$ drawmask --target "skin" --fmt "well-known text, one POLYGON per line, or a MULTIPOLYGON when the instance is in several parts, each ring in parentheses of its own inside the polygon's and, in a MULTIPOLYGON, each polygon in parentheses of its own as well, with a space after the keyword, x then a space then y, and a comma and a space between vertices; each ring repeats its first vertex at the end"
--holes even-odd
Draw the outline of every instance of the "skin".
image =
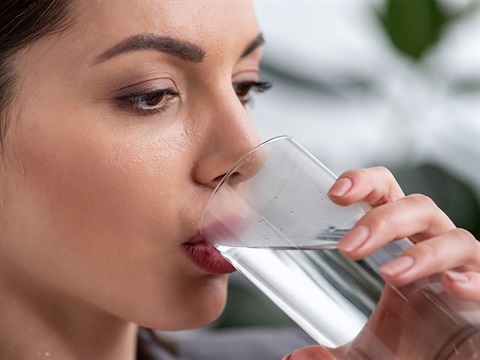
MULTIPOLYGON (((400 287, 407 285, 417 280, 443 271, 441 281, 445 291, 454 297, 469 301, 462 306, 478 310, 480 301, 480 245, 473 235, 462 229, 458 229, 444 213, 429 198, 418 194, 405 196, 390 172, 382 167, 349 171, 339 177, 329 193, 331 200, 341 205, 348 205, 360 200, 374 206, 349 232, 338 244, 339 250, 346 256, 353 259, 361 259, 390 241, 407 237, 415 244, 399 257, 383 266, 380 270, 388 283, 400 287)), ((421 358, 433 359, 440 343, 449 344, 450 328, 443 327, 442 318, 424 308, 425 304, 422 298, 412 297, 406 303, 388 285, 384 291, 374 313, 363 330, 350 346, 358 348, 373 359, 378 358, 392 359, 391 354, 382 353, 381 347, 372 345, 379 340, 390 349, 394 349, 399 359, 421 358), (421 329, 415 334, 406 333, 407 329, 417 329, 421 329), (433 330, 429 332, 421 331, 426 324, 433 330), (405 342, 398 343, 399 339, 405 342)), ((282 360, 306 360, 353 359, 348 346, 330 352, 320 346, 313 346, 298 350, 282 360)), ((478 331, 470 336, 471 341, 460 344, 451 358, 473 359, 478 355, 478 344, 480 334, 478 331)))
MULTIPOLYGON (((225 302, 227 276, 213 274, 201 269, 184 255, 182 244, 195 235, 207 200, 220 178, 238 158, 260 142, 247 111, 232 87, 232 83, 259 80, 260 48, 241 56, 260 32, 250 2, 78 1, 74 9, 74 24, 64 32, 40 39, 16 56, 18 83, 14 100, 7 112, 10 125, 1 160, 0 305, 0 358, 103 359, 134 358, 136 324, 167 330, 189 329, 209 323, 221 313, 225 302), (206 54, 202 62, 193 62, 151 49, 131 52, 106 58, 104 52, 133 35, 151 33, 173 37, 201 47, 206 54), (164 97, 162 110, 147 114, 118 100, 122 95, 172 87, 181 93, 164 97)), ((395 265, 385 265, 384 274, 391 283, 412 281, 423 274, 444 269, 441 260, 448 260, 448 269, 464 265, 469 280, 478 275, 479 264, 472 259, 472 250, 478 251, 472 236, 456 230, 448 218, 426 201, 410 198, 409 206, 400 206, 403 195, 390 175, 383 170, 371 169, 344 174, 353 184, 344 195, 332 188, 331 199, 343 205, 363 198, 392 217, 374 209, 360 222, 370 230, 370 238, 359 247, 351 245, 359 238, 353 231, 340 245, 347 256, 360 257, 400 234, 417 236, 419 243, 440 237, 431 247, 442 256, 435 262, 421 246, 414 247, 415 267, 395 275, 395 265), (452 258, 445 249, 458 238, 464 246, 452 258), (406 226, 395 220, 394 216, 400 215, 406 226), (385 231, 385 218, 393 232, 385 231), (407 215, 413 206, 416 216, 407 215)), ((471 283, 445 279, 448 289, 458 296, 472 296, 471 283)))
POLYGON ((223 3, 181 2, 77 2, 74 24, 68 31, 37 41, 18 57, 19 88, 10 110, 12 123, 2 164, 1 290, 2 296, 2 329, 0 337, 3 358, 30 358, 38 353, 57 358, 125 358, 125 353, 133 356, 135 323, 166 330, 193 328, 209 323, 221 313, 225 303, 227 276, 211 274, 200 269, 183 255, 182 244, 198 231, 203 209, 218 180, 237 159, 260 141, 247 112, 232 88, 232 83, 258 80, 261 49, 241 58, 245 49, 260 33, 250 2, 223 3), (117 43, 133 35, 153 32, 177 38, 199 46, 207 52, 204 61, 196 63, 154 50, 133 51, 96 64, 97 57, 117 43), (154 88, 174 87, 182 94, 166 102, 168 107, 152 115, 143 115, 130 106, 119 106, 116 97, 125 89, 142 90, 146 83, 154 88))

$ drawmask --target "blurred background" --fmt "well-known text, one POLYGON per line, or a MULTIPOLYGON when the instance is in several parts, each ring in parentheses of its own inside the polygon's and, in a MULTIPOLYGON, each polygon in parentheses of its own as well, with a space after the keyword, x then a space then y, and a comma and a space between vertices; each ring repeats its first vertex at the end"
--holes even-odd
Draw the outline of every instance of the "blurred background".
MULTIPOLYGON (((293 136, 337 175, 348 169, 379 165, 387 166, 395 175, 406 193, 420 192, 429 195, 453 220, 457 226, 468 229, 480 239, 480 4, 478 0, 426 0, 255 1, 259 22, 266 41, 262 76, 274 84, 268 93, 255 95, 251 111, 263 139, 286 134, 293 136)), ((291 326, 291 321, 267 299, 236 273, 232 278, 229 300, 225 313, 213 327, 220 328, 247 326, 291 326)))
POLYGON ((479 0, 424 0, 320 1, 256 1, 255 5, 262 30, 267 41, 262 75, 274 84, 271 91, 254 99, 252 114, 264 139, 283 134, 292 135, 337 175, 348 169, 383 164, 396 174, 406 192, 426 192, 452 217, 457 225, 478 233, 480 224, 478 206, 480 195, 480 25, 479 0))

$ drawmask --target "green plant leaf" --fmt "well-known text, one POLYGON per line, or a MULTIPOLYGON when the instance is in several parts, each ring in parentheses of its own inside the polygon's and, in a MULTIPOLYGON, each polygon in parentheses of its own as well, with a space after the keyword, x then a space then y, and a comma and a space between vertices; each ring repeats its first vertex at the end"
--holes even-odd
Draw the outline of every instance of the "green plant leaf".
POLYGON ((384 13, 380 15, 382 22, 389 38, 397 49, 402 53, 407 55, 415 59, 419 59, 425 52, 430 47, 440 39, 443 28, 454 16, 448 16, 440 6, 436 0, 387 0, 386 8, 384 13))

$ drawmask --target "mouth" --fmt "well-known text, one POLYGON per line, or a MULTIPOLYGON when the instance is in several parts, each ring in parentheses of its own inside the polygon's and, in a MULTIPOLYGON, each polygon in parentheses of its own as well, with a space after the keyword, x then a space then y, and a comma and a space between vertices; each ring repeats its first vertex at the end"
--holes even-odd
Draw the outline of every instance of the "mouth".
POLYGON ((198 233, 182 244, 183 251, 188 259, 201 269, 211 274, 219 275, 231 273, 236 270, 221 254, 213 245, 208 242, 198 233))

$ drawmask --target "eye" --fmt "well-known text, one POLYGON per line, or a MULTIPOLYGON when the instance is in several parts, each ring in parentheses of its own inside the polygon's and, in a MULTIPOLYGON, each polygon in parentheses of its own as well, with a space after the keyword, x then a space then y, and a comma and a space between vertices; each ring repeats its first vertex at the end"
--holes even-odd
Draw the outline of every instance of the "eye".
POLYGON ((271 88, 272 84, 268 81, 263 80, 261 81, 251 81, 238 83, 234 83, 233 86, 235 92, 242 104, 246 105, 251 99, 251 91, 252 89, 257 92, 264 92, 271 88))
POLYGON ((171 99, 176 97, 180 95, 180 92, 169 88, 164 89, 160 89, 142 93, 138 94, 133 94, 125 95, 121 96, 117 99, 120 106, 132 109, 144 115, 156 113, 161 110, 166 110, 168 103, 171 99))

